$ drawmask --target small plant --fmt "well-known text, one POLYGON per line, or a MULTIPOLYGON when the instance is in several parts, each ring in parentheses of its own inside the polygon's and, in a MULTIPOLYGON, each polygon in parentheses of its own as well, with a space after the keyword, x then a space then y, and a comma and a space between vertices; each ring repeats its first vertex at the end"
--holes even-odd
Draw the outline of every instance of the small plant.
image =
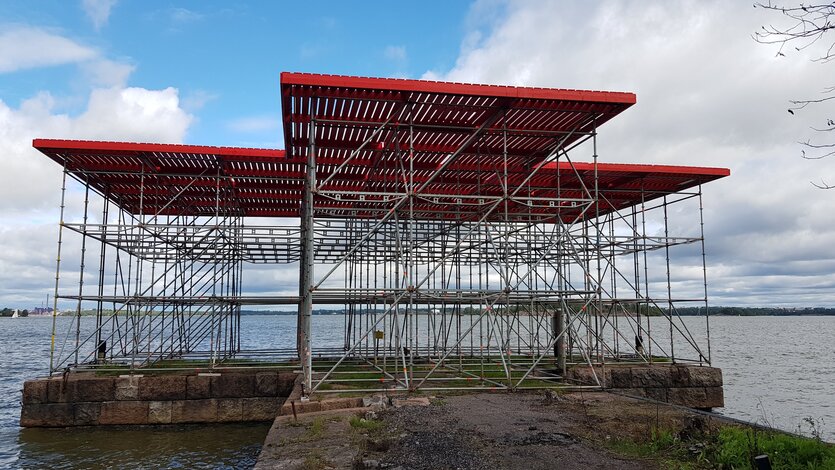
POLYGON ((805 435, 806 433, 804 428, 808 426, 808 435, 809 435, 816 440, 822 441, 822 433, 825 422, 821 418, 816 419, 812 417, 806 417, 801 420, 803 421, 797 427, 797 433, 805 435))
POLYGON ((317 453, 313 453, 306 457, 301 466, 302 470, 323 470, 329 468, 333 468, 330 462, 319 454, 317 453))
POLYGON ((315 439, 321 437, 324 431, 325 421, 323 417, 318 417, 313 420, 308 428, 306 433, 306 437, 310 439, 315 439))
POLYGON ((350 418, 349 423, 352 428, 357 429, 372 431, 379 429, 383 424, 379 421, 373 420, 369 420, 356 416, 350 418))

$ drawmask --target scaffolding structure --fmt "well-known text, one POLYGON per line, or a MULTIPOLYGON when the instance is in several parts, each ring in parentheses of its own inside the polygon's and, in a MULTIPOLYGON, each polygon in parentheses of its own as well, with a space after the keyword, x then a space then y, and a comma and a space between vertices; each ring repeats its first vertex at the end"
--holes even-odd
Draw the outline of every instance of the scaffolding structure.
POLYGON ((569 365, 659 361, 710 363, 709 329, 701 185, 730 173, 721 168, 598 163, 597 128, 636 102, 634 94, 285 73, 280 77, 286 151, 255 149, 37 139, 34 146, 64 167, 54 304, 74 302, 76 322, 51 349, 50 372, 96 367, 149 367, 168 359, 193 359, 230 367, 242 358, 302 369, 306 394, 342 390, 345 383, 380 382, 379 389, 527 388, 559 385, 569 365), (294 305, 298 307, 296 342, 250 352, 241 346, 241 306, 294 305), (276 265, 278 269, 298 269, 298 295, 251 295, 242 284, 246 264, 276 265), (316 344, 311 340, 314 305, 342 310, 343 328, 341 344, 316 344), (80 235, 80 263, 72 286, 62 285, 61 244, 69 233, 80 235), (75 223, 64 219, 68 176, 83 187, 83 210, 75 223), (696 284, 677 282, 675 251, 682 247, 701 269, 696 284), (694 335, 677 312, 682 306, 701 306, 707 336, 694 335), (82 332, 81 311, 94 310, 96 326, 82 332), (662 331, 649 318, 666 318, 662 331))

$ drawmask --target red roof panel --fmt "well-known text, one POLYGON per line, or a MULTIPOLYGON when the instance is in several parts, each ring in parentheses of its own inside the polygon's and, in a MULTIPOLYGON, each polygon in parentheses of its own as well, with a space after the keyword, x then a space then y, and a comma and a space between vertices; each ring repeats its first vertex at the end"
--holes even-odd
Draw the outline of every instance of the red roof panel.
POLYGON ((500 213, 484 216, 530 220, 574 219, 634 205, 642 200, 677 192, 729 174, 727 169, 637 165, 554 162, 555 156, 594 136, 599 126, 637 102, 633 93, 552 89, 292 73, 281 73, 282 111, 287 152, 280 150, 183 145, 36 139, 32 145, 130 213, 200 216, 223 214, 246 216, 299 216, 309 148, 316 145, 317 183, 315 202, 316 217, 377 218, 391 207, 393 199, 417 190, 410 209, 415 219, 476 219, 507 190, 511 196, 500 213), (562 202, 554 208, 554 198, 589 200, 588 188, 594 188, 595 174, 603 197, 594 211, 588 211, 589 203, 562 202))
MULTIPOLYGON (((132 214, 202 216, 220 215, 298 217, 305 180, 305 166, 289 158, 281 150, 109 142, 36 139, 33 145, 93 188, 132 214)), ((599 163, 596 168, 599 187, 604 199, 599 205, 602 214, 677 192, 729 175, 729 169, 719 168, 599 163)), ((478 216, 489 202, 502 195, 503 187, 493 168, 481 167, 477 161, 463 161, 449 167, 426 188, 413 206, 415 217, 422 219, 468 219, 478 216)), ((379 161, 364 160, 330 180, 316 200, 317 217, 362 218, 377 217, 391 206, 390 200, 384 200, 382 194, 395 194, 404 192, 403 175, 393 170, 374 170, 379 161), (369 197, 350 197, 351 192, 362 192, 369 197)), ((570 163, 563 161, 545 164, 532 178, 527 171, 511 171, 506 178, 510 187, 525 186, 511 203, 510 216, 522 219, 533 217, 552 218, 558 212, 564 220, 580 217, 581 207, 532 207, 524 205, 534 199, 585 198, 584 188, 594 188, 595 165, 587 162, 570 163)), ((429 165, 414 171, 413 181, 418 184, 428 181, 435 168, 429 165)), ((322 182, 333 173, 335 162, 320 168, 317 177, 322 182)))

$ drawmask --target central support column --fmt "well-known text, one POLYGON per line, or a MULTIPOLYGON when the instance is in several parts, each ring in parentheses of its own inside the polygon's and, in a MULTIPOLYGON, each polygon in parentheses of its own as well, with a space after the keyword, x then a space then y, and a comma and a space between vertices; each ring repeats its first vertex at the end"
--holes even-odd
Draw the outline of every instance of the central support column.
POLYGON ((299 357, 302 367, 304 383, 303 395, 308 396, 312 389, 312 359, 310 338, 311 334, 311 326, 314 260, 314 193, 316 185, 315 140, 315 120, 311 120, 309 128, 309 145, 307 158, 306 179, 301 210, 301 223, 302 241, 300 267, 300 299, 298 315, 298 347, 299 357))

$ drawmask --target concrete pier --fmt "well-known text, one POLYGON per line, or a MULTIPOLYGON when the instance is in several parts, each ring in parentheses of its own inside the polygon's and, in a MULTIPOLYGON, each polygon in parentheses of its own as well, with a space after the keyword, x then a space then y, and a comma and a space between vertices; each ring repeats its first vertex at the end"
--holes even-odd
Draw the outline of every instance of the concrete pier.
POLYGON ((69 373, 66 378, 58 377, 30 380, 24 383, 20 425, 24 427, 59 427, 101 425, 127 425, 272 421, 292 391, 298 374, 260 370, 236 370, 231 372, 151 375, 97 376, 92 373, 69 373))
POLYGON ((700 409, 710 409, 724 406, 723 381, 721 369, 707 366, 657 363, 653 364, 615 364, 595 367, 593 372, 589 366, 576 366, 567 370, 566 379, 577 384, 596 385, 595 375, 604 389, 616 391, 632 396, 648 398, 667 403, 700 409))
MULTIPOLYGON (((63 377, 29 380, 24 383, 20 424, 24 427, 60 427, 102 425, 124 425, 272 421, 276 416, 291 414, 294 407, 298 414, 355 406, 356 399, 320 400, 301 400, 300 374, 261 369, 233 369, 217 373, 175 372, 153 375, 98 376, 92 372, 72 372, 63 377), (339 400, 351 401, 347 406, 339 400)), ((721 369, 706 366, 657 363, 653 364, 616 364, 591 367, 575 366, 568 369, 564 377, 566 385, 600 385, 602 389, 693 408, 706 409, 724 406, 721 369)))

